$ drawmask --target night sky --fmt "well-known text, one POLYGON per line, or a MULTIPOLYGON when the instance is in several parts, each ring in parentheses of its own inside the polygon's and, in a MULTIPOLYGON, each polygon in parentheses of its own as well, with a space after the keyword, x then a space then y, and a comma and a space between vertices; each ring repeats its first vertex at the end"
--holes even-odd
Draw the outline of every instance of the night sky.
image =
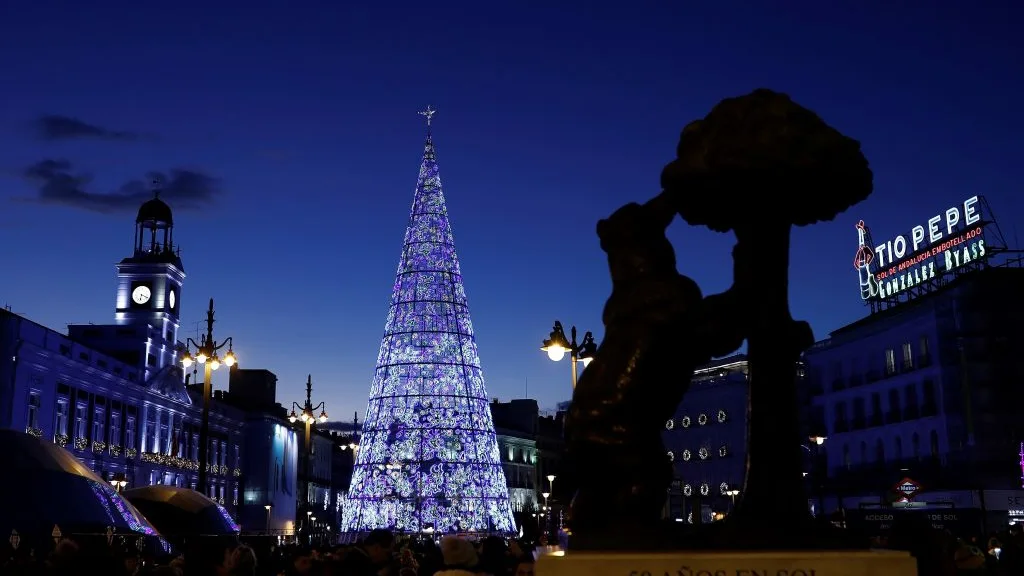
MULTIPOLYGON (((835 221, 794 232, 791 294, 794 316, 811 321, 818 337, 867 313, 859 298, 853 262, 857 218, 867 219, 877 241, 902 232, 974 194, 986 195, 1011 243, 1021 219, 1019 164, 1024 153, 1021 107, 1024 4, 1007 0, 988 2, 550 2, 191 2, 62 2, 9 2, 0 21, 0 304, 49 326, 113 320, 116 261, 130 254, 134 218, 149 172, 164 173, 186 270, 181 335, 193 334, 210 297, 217 299, 216 337, 233 336, 242 366, 277 372, 279 401, 301 400, 306 373, 314 375, 314 401, 325 400, 333 418, 347 418, 365 408, 422 150, 425 127, 417 111, 435 105, 435 143, 489 393, 504 399, 528 394, 547 408, 569 396, 569 366, 550 362, 538 349, 555 318, 601 334, 600 312, 610 287, 594 224, 622 204, 657 194, 661 167, 672 158, 680 129, 721 99, 764 86, 788 93, 842 131, 861 140, 875 175, 875 195, 835 221)), ((708 294, 729 285, 732 237, 679 223, 671 229, 681 271, 695 278, 708 294)))

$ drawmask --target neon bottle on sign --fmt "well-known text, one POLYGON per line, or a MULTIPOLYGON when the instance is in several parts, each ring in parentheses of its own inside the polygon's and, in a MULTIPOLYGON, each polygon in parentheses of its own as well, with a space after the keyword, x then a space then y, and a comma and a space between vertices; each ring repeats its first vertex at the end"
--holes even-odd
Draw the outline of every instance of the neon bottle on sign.
POLYGON ((859 275, 860 287, 861 295, 862 299, 867 300, 878 295, 878 285, 871 267, 874 260, 874 253, 869 245, 868 238, 869 236, 866 224, 862 220, 857 223, 856 227, 858 232, 858 248, 854 260, 854 266, 857 270, 859 275))

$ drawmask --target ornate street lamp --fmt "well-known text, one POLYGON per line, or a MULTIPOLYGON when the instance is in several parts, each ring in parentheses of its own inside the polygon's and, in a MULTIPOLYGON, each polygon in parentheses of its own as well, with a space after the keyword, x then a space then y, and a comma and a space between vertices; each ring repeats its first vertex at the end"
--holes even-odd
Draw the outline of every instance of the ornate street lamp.
POLYGON ((233 352, 233 340, 230 336, 218 344, 213 337, 214 311, 214 301, 211 297, 207 314, 207 331, 199 343, 187 337, 185 352, 181 359, 183 367, 187 369, 195 362, 204 366, 203 401, 199 445, 199 472, 196 490, 205 495, 208 491, 207 487, 209 439, 209 418, 212 389, 212 371, 217 370, 222 363, 229 368, 236 364, 237 359, 233 352), (218 352, 226 346, 228 349, 222 360, 219 356, 218 352), (196 351, 195 356, 190 353, 193 346, 196 351))
MULTIPOLYGON (((313 451, 311 436, 312 427, 317 420, 322 423, 327 422, 328 416, 325 410, 325 403, 321 402, 314 407, 311 398, 312 384, 310 375, 308 375, 306 386, 306 397, 303 405, 294 402, 288 418, 292 424, 301 419, 305 425, 305 444, 306 452, 304 469, 306 482, 306 500, 308 505, 309 493, 309 485, 311 480, 312 468, 311 464, 313 451), (319 410, 319 416, 314 414, 319 410)), ((307 516, 311 516, 311 512, 307 512, 307 516)))
POLYGON ((588 331, 584 335, 582 344, 576 344, 577 329, 573 325, 571 329, 571 339, 567 339, 560 321, 556 320, 548 338, 544 340, 541 349, 546 352, 551 361, 560 361, 567 353, 570 355, 572 376, 572 389, 575 390, 578 377, 578 362, 582 362, 585 368, 596 355, 597 347, 592 333, 588 331))

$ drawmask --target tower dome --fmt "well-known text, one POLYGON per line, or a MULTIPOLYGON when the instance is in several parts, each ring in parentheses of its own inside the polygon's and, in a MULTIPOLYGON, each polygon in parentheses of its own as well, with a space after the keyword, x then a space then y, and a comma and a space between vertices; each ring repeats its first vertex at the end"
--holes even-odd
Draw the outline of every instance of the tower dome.
POLYGON ((136 220, 134 245, 135 249, 134 259, 142 258, 174 263, 180 268, 180 262, 174 250, 173 237, 173 217, 171 207, 159 198, 160 194, 156 189, 153 198, 143 203, 139 208, 136 220))
POLYGON ((159 199, 159 193, 155 197, 143 203, 139 209, 136 222, 138 223, 149 222, 157 222, 169 225, 173 225, 173 218, 171 208, 166 203, 159 199))

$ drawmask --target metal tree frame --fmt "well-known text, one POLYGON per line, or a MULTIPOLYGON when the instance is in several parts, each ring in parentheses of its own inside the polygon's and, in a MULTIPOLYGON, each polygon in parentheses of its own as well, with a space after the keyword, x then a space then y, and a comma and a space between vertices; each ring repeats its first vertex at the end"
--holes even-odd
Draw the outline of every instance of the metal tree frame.
POLYGON ((514 533, 515 526, 462 278, 442 190, 430 128, 434 109, 423 111, 429 128, 402 252, 365 417, 349 492, 342 504, 342 531, 359 533, 382 527, 402 533, 514 533))

